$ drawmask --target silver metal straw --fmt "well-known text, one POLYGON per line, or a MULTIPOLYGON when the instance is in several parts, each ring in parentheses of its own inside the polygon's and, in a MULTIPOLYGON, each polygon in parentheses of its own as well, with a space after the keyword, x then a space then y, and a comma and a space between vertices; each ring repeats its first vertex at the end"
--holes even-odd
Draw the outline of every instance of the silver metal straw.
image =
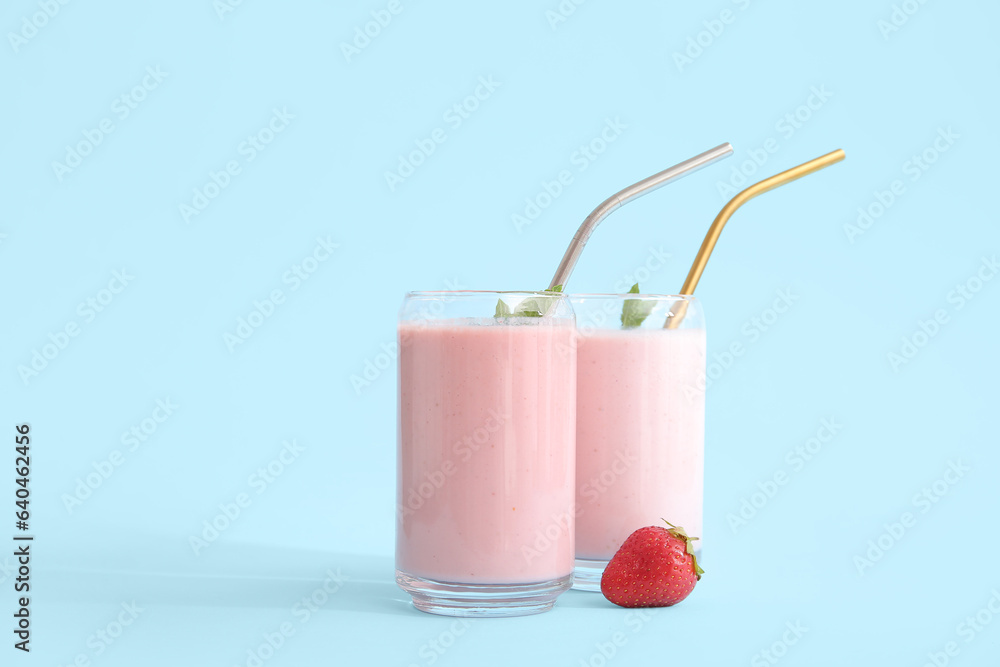
POLYGON ((583 222, 574 236, 549 286, 550 290, 560 285, 565 286, 585 245, 598 224, 614 211, 629 202, 726 157, 733 153, 733 147, 727 142, 629 186, 607 199, 591 212, 583 222))

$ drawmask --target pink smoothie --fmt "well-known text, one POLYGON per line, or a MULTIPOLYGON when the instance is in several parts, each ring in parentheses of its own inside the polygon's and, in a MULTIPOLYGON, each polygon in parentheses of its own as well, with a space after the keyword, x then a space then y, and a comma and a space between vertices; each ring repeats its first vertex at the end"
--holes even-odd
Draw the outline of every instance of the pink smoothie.
POLYGON ((548 318, 503 324, 490 320, 467 319, 400 324, 397 521, 397 570, 441 582, 485 584, 529 583, 550 581, 571 574, 574 564, 574 502, 576 407, 575 399, 576 365, 572 345, 575 328, 571 319, 548 318))
POLYGON ((648 525, 664 525, 661 518, 684 527, 690 536, 702 536, 704 397, 698 389, 700 376, 705 370, 706 339, 704 329, 634 329, 630 330, 598 330, 580 339, 578 350, 577 479, 578 508, 576 542, 577 558, 592 560, 609 560, 632 531, 648 525))

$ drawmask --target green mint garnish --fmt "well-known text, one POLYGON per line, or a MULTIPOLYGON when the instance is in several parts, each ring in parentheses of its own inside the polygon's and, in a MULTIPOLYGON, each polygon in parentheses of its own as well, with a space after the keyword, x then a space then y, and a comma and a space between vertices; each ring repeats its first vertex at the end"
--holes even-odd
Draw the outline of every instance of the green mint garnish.
MULTIPOLYGON (((498 300, 495 314, 495 318, 508 317, 542 317, 550 310, 553 305, 553 300, 545 297, 537 297, 524 300, 512 311, 502 299, 498 300)), ((546 292, 561 293, 564 286, 558 285, 550 289, 545 290, 546 292)))
MULTIPOLYGON (((632 328, 639 327, 651 313, 657 302, 637 299, 627 299, 624 303, 621 318, 621 323, 624 328, 632 328)), ((636 294, 640 293, 639 283, 635 283, 629 291, 629 293, 636 294)))
POLYGON ((521 303, 515 310, 512 315, 515 317, 542 317, 542 312, 536 301, 532 299, 521 303))

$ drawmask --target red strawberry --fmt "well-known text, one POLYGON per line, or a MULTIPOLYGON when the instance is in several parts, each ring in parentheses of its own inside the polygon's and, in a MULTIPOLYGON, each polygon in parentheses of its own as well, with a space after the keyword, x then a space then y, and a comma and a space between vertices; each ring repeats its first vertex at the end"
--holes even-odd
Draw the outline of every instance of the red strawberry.
POLYGON ((697 564, 692 543, 697 537, 688 537, 683 528, 676 527, 665 521, 670 528, 651 526, 637 530, 629 536, 606 567, 601 580, 601 591, 610 602, 623 607, 652 607, 671 606, 685 599, 693 590, 703 571, 697 564))

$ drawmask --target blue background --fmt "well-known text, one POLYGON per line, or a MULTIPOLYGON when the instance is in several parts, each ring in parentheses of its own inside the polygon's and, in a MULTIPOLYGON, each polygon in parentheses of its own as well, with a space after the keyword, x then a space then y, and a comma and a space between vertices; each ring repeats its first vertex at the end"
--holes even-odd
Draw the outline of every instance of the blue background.
MULTIPOLYGON (((1000 248, 996 214, 997 4, 983 1, 904 2, 892 31, 893 2, 585 2, 555 22, 559 2, 400 2, 401 11, 357 54, 343 50, 388 3, 246 2, 221 11, 209 0, 178 3, 49 3, 50 19, 34 0, 12 0, 3 7, 0 262, 0 422, 32 425, 33 652, 22 656, 5 630, 2 664, 242 665, 283 622, 295 630, 263 664, 496 665, 519 664, 772 664, 761 650, 788 665, 923 663, 954 641, 952 664, 996 664, 1000 618, 968 630, 999 587, 996 325, 1000 281, 980 282, 971 301, 954 296, 1000 248), (840 147, 847 161, 754 201, 734 216, 697 291, 707 311, 710 357, 741 341, 745 353, 720 364, 707 394, 705 577, 685 603, 641 618, 592 594, 569 592, 544 616, 461 624, 415 612, 392 582, 396 312, 406 290, 544 288, 577 225, 598 202, 622 187, 726 140, 735 144, 735 156, 624 208, 598 229, 572 277, 570 291, 624 291, 639 271, 645 291, 675 293, 741 165, 752 182, 840 147), (446 141, 392 189, 385 175, 439 127, 446 141), (196 555, 189 540, 242 493, 251 503, 196 555), (574 178, 528 226, 511 221, 564 169, 574 178), (225 339, 275 289, 283 302, 239 345, 225 339), (824 417, 844 425, 807 463, 787 454, 816 434, 824 417), (113 128, 70 172, 53 166, 104 121, 113 128), (297 287, 287 273, 313 254, 319 237, 340 245, 297 287), (181 213, 231 160, 238 170, 196 216, 181 213), (79 328, 35 375, 19 370, 72 323, 79 328), (304 620, 298 600, 320 589, 329 571, 345 582, 304 620), (500 84, 458 123, 446 112, 475 92, 481 77, 500 84), (609 119, 625 126, 602 153, 581 163, 579 149, 599 136, 609 119), (256 475, 292 440, 303 450, 262 488, 256 475), (143 611, 110 645, 96 638, 132 602, 143 611), (243 143, 269 126, 275 110, 293 116, 256 155, 243 143), (67 501, 112 456, 121 464, 82 500, 67 501), (165 417, 133 451, 122 433, 165 417), (793 293, 795 305, 775 319, 768 311, 781 289, 793 293), (890 361, 914 335, 921 346, 904 364, 890 361), (947 320, 930 337, 917 334, 939 309, 947 320), (117 294, 101 292, 122 269, 132 278, 117 294), (882 214, 858 235, 859 208, 882 214), (645 277, 652 250, 672 258, 645 277), (99 313, 78 304, 112 297, 99 313), (940 482, 955 461, 968 471, 940 482), (176 407, 169 416, 154 409, 168 398, 176 407)), ((0 610, 13 613, 12 559, 0 557, 0 610)), ((13 503, 13 441, 3 482, 5 503, 13 503)))

